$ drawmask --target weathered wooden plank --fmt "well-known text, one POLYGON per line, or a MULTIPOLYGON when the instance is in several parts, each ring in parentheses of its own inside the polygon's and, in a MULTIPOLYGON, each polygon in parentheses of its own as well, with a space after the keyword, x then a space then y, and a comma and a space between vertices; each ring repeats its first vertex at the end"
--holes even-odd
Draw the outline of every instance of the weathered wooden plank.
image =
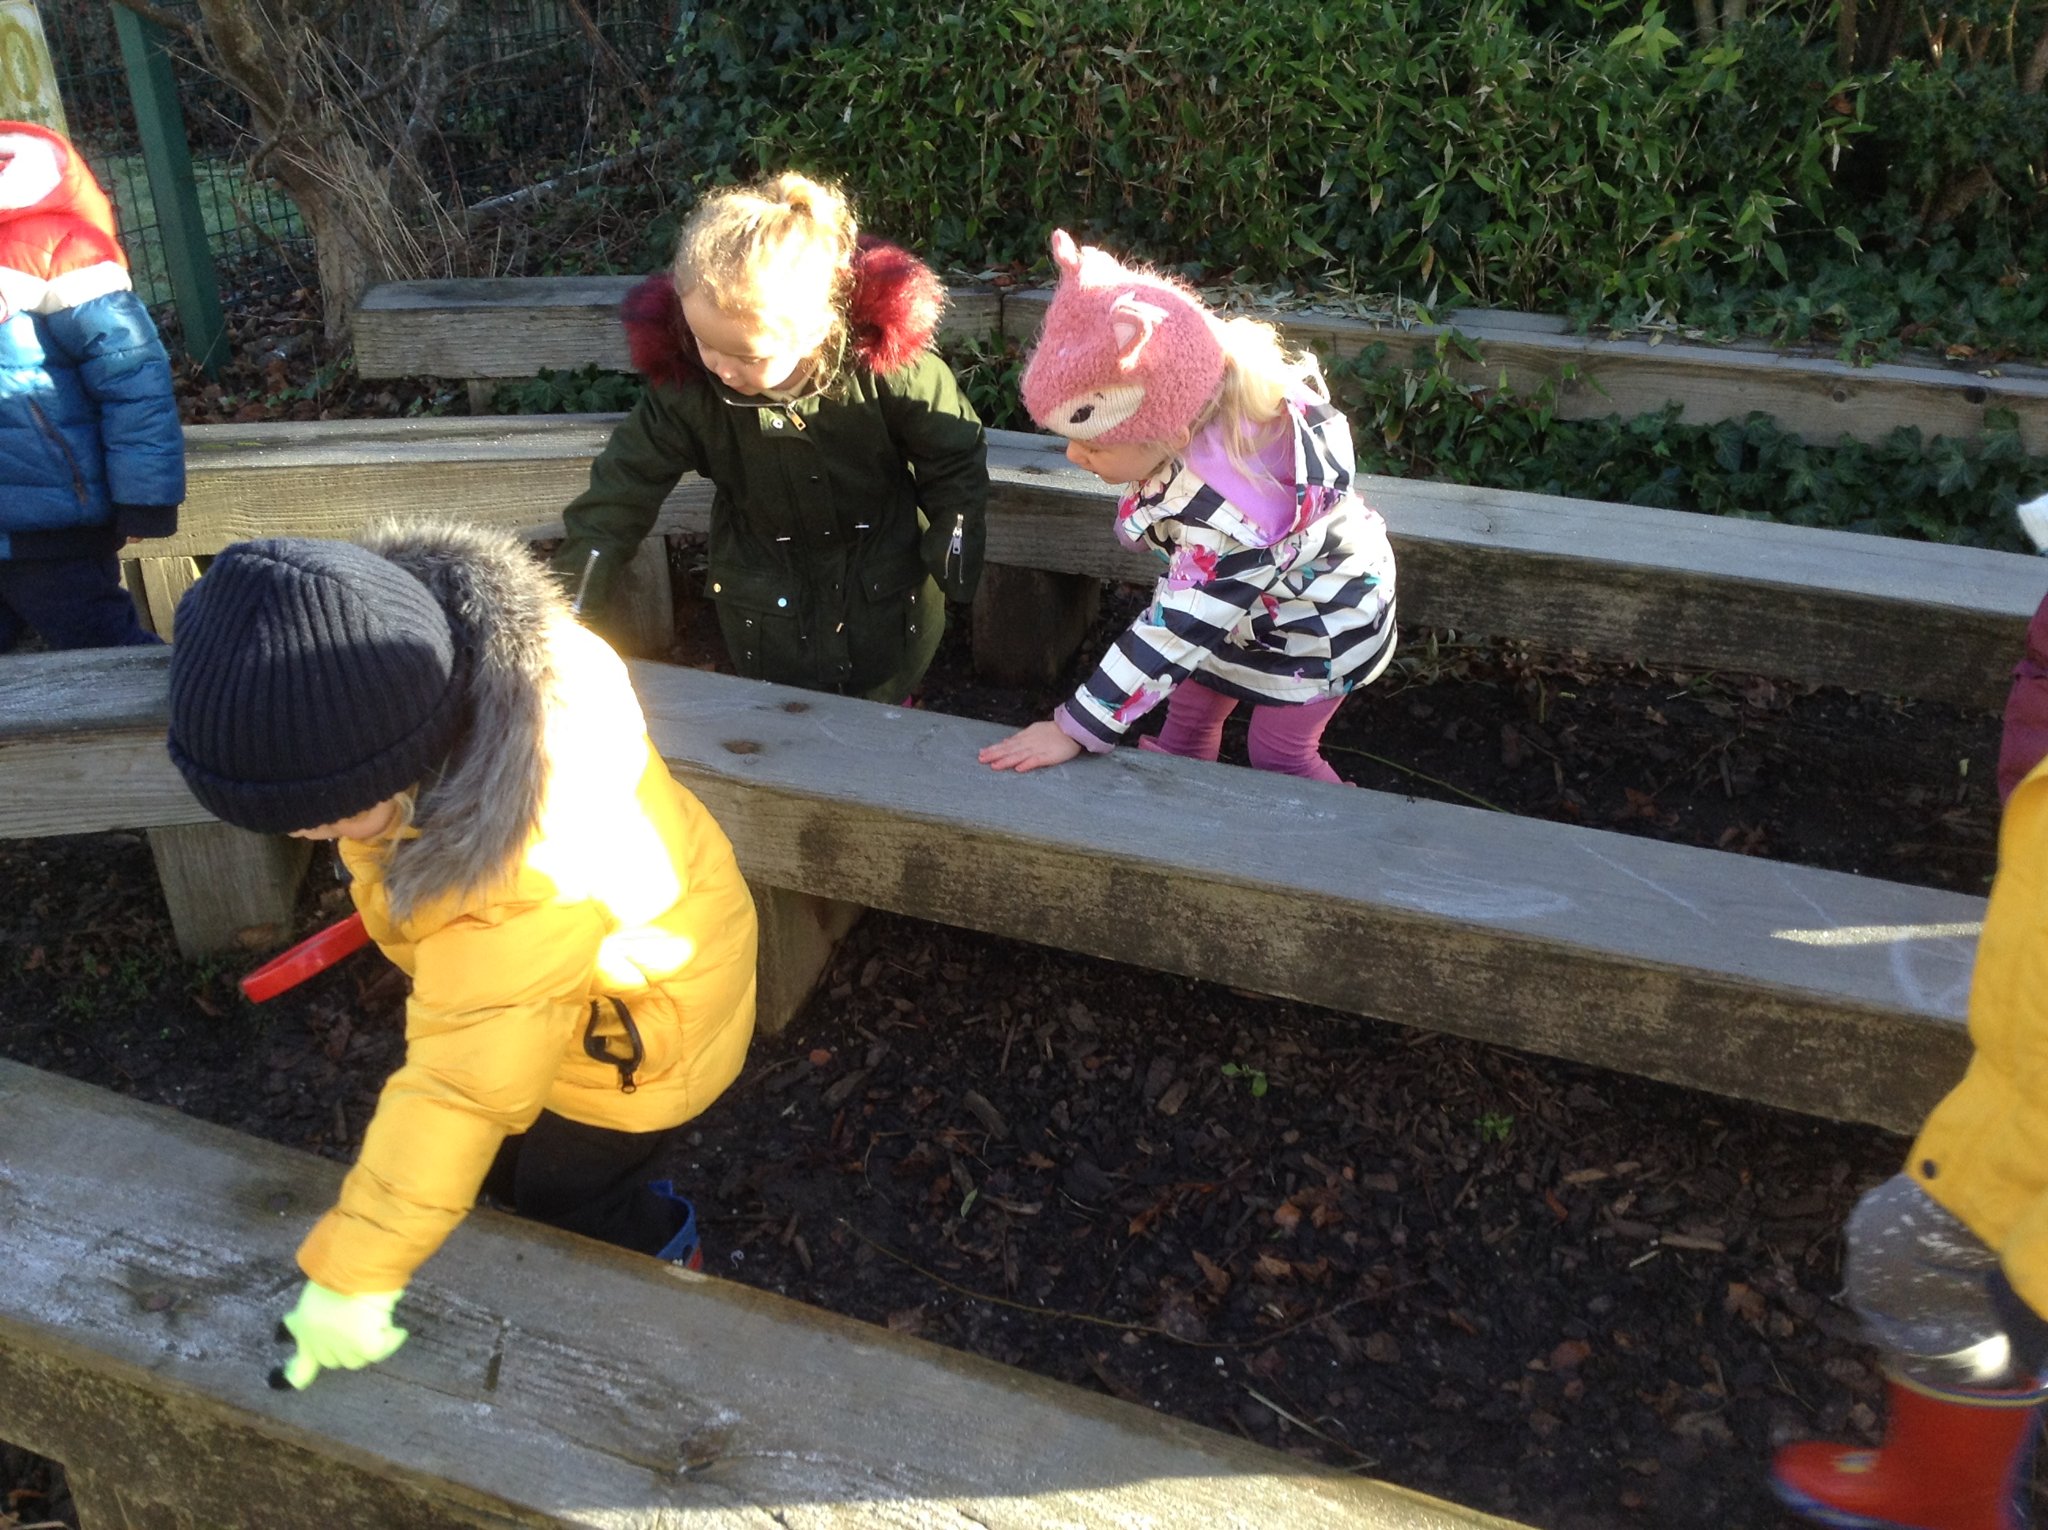
POLYGON ((281 945, 291 935, 299 888, 311 855, 312 844, 282 835, 256 834, 218 821, 198 824, 153 827, 147 837, 180 952, 190 958, 281 945))
POLYGON ((800 1013, 826 972, 839 945, 866 911, 859 905, 755 882, 750 884, 758 917, 760 949, 757 971, 756 1026, 764 1035, 778 1035, 800 1013))
MULTIPOLYGON (((1854 366, 1825 355, 1753 345, 1713 346, 1681 341, 1609 340, 1571 333, 1562 319, 1513 312, 1455 311, 1440 325, 1396 325, 1299 310, 1267 311, 1292 342, 1343 359, 1382 343, 1400 360, 1427 357, 1443 335, 1461 335, 1478 346, 1480 359, 1454 355, 1450 369, 1465 382, 1491 385, 1503 377, 1518 394, 1553 386, 1560 418, 1575 419, 1638 414, 1678 403, 1686 423, 1708 424, 1761 411, 1809 440, 1830 444, 1844 436, 1873 443, 1903 425, 1933 435, 1976 437, 1990 408, 2013 410, 2029 453, 2048 455, 2048 370, 2020 365, 1972 369, 1911 362, 1854 366)), ((363 376, 532 377, 542 367, 565 371, 591 365, 622 371, 630 366, 616 308, 635 277, 569 277, 388 284, 370 290, 356 318, 356 358, 363 376)), ((997 329, 1019 345, 1033 340, 1050 292, 956 288, 942 333, 954 338, 979 337, 997 329)))
MULTIPOLYGON (((1493 386, 1504 377, 1510 390, 1528 396, 1552 386, 1560 419, 1591 419, 1652 412, 1677 402, 1683 423, 1710 424, 1761 412, 1807 440, 1831 445, 1843 437, 1875 443, 1899 427, 1914 427, 1924 436, 1981 436, 1987 409, 2007 409, 2017 414, 2022 442, 2029 454, 2048 455, 2048 370, 2021 365, 1969 371, 1926 363, 1848 364, 1829 357, 1750 346, 1712 346, 1678 341, 1610 340, 1569 333, 1564 321, 1523 314, 1453 313, 1443 325, 1394 325, 1290 310, 1255 314, 1276 321, 1291 344, 1344 360, 1382 343, 1397 361, 1430 357, 1441 337, 1462 336, 1479 349, 1477 360, 1453 348, 1448 363, 1451 373, 1467 384, 1493 386)), ((1006 338, 1027 346, 1035 336, 1051 293, 1029 289, 1004 296, 1003 325, 1006 338)))
MULTIPOLYGON (((2048 587, 2048 562, 2019 555, 1418 480, 1366 478, 1363 491, 1388 518, 1402 568, 1402 619, 1650 663, 1759 672, 1790 680, 1929 697, 1994 709, 2001 706, 2027 622, 2048 587)), ((615 416, 200 427, 188 431, 190 492, 178 535, 130 551, 210 553, 239 537, 264 534, 355 535, 382 517, 456 516, 540 536, 560 534, 560 510, 583 486, 615 416)), ((1153 578, 1155 562, 1121 547, 1109 529, 1112 491, 1066 463, 1053 437, 991 432, 991 562, 1124 580, 1153 578)), ((666 502, 657 531, 701 531, 709 520, 709 485, 687 476, 666 502)))
POLYGON ((154 731, 160 739, 166 714, 165 685, 169 654, 156 649, 124 654, 103 648, 7 655, 0 665, 0 743, 86 741, 93 737, 123 730, 154 731))
POLYGON ((212 823, 212 817, 193 799, 163 749, 162 724, 152 731, 40 740, 0 737, 0 838, 29 838, 170 825, 212 823))
MULTIPOLYGON (((2023 555, 1430 481, 1366 476, 1360 491, 1387 519, 1396 548, 1402 621, 1502 636, 1644 663, 1761 673, 1796 681, 1927 697, 1994 710, 2001 709, 2029 619, 2048 589, 2048 561, 2023 555)), ((1152 579, 1157 560, 1122 548, 1108 529, 1111 492, 1071 467, 1052 438, 998 432, 990 458, 997 489, 987 542, 990 562, 1115 578, 1152 579)))
MULTIPOLYGON (((371 288, 356 313, 354 332, 356 369, 365 377, 531 378, 542 369, 573 370, 588 366, 617 371, 630 370, 630 359, 617 310, 638 276, 585 276, 392 283, 371 288)), ((999 325, 1000 303, 994 290, 959 286, 951 292, 942 332, 956 338, 979 338, 999 325)))
POLYGON ((1968 1048, 1962 1025, 1980 899, 1596 831, 1131 751, 1021 778, 981 768, 974 751, 1005 730, 977 722, 788 691, 699 672, 640 665, 634 675, 658 746, 731 834, 749 875, 783 886, 1823 1114, 1910 1126, 1959 1074, 1968 1048))
POLYGON ((310 846, 285 837, 250 834, 217 822, 191 797, 165 751, 167 649, 71 651, 8 656, 0 666, 0 837, 25 838, 129 828, 148 828, 152 854, 181 951, 196 956, 275 943, 288 934, 310 846))
POLYGON ((339 1166, 11 1063, 0 1067, 0 1436, 70 1464, 134 1526, 205 1525, 210 1530, 331 1530, 335 1525, 426 1527, 590 1526, 613 1530, 905 1530, 1261 1526, 1511 1530, 1505 1521, 1323 1469, 1125 1404, 489 1212, 474 1213, 414 1281, 398 1312, 412 1339, 389 1361, 364 1373, 327 1375, 302 1395, 271 1392, 263 1379, 281 1353, 271 1333, 298 1280, 291 1251, 338 1186, 339 1166))
POLYGON ((1099 613, 1102 584, 1097 578, 991 562, 985 569, 972 606, 972 646, 975 675, 1000 686, 1042 686, 1056 681, 1077 651, 1099 613))
POLYGON ((168 642, 174 640, 175 613, 179 601, 200 575, 196 562, 190 557, 147 556, 135 560, 139 565, 149 613, 149 629, 168 642))
POLYGON ((531 378, 541 369, 572 370, 592 365, 611 370, 629 370, 630 362, 618 315, 619 305, 638 277, 511 278, 381 284, 368 290, 358 308, 353 335, 357 370, 365 377, 531 378))
POLYGON ((0 839, 215 822, 191 796, 165 752, 167 650, 80 650, 7 656, 0 664, 0 839))
POLYGON ((675 603, 666 539, 653 535, 643 541, 614 580, 611 605, 605 614, 603 630, 620 653, 631 656, 665 658, 673 644, 675 603))
MULTIPOLYGON (((321 422, 262 426, 200 426, 186 430, 188 493, 176 535, 133 545, 123 556, 212 553, 238 539, 270 535, 356 537, 377 522, 453 518, 510 529, 535 537, 562 535, 561 511, 588 484, 588 469, 618 419, 617 415, 321 422)), ((708 522, 711 486, 692 474, 679 483, 655 529, 659 534, 703 529, 708 522)))
POLYGON ((147 630, 154 631, 154 617, 149 605, 142 569, 142 559, 132 558, 120 563, 120 575, 123 586, 130 597, 140 624, 147 630))
MULTIPOLYGON (((1910 1127, 1959 1074, 1968 1049, 1962 1023, 1980 899, 1716 852, 1131 751, 1021 778, 981 768, 974 750, 1004 732, 997 726, 644 663, 632 667, 657 747, 730 833, 748 877, 759 883, 1025 939, 1834 1117, 1910 1127)), ((0 838, 104 826, 153 827, 145 813, 182 793, 156 723, 113 717, 100 746, 135 792, 87 824, 63 820, 77 794, 38 775, 34 740, 0 739, 0 838)), ((131 695, 168 665, 159 652, 103 651, 98 660, 131 695)), ((63 717, 58 691, 45 687, 45 717, 63 717)))

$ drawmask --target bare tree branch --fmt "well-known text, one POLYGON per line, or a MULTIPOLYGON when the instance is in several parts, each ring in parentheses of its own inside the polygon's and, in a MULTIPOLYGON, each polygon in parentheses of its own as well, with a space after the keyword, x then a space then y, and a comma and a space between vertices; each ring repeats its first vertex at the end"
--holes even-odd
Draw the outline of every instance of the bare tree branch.
POLYGON ((644 107, 651 115, 656 109, 656 101, 636 73, 630 69, 605 37, 580 0, 566 0, 591 41, 599 59, 622 81, 636 91, 644 107))
POLYGON ((454 14, 459 7, 458 0, 432 0, 428 16, 409 41, 403 56, 393 68, 388 78, 380 84, 372 84, 358 94, 359 104, 370 105, 382 99, 406 81, 423 54, 438 47, 454 27, 454 14))
POLYGON ((198 0, 216 71, 246 98, 259 114, 259 130, 269 135, 274 124, 289 117, 292 97, 286 83, 289 74, 279 67, 268 40, 256 26, 251 9, 229 0, 198 0))
POLYGON ((407 158, 416 158, 419 146, 438 115, 446 84, 446 41, 454 29, 460 10, 460 0, 429 0, 427 14, 423 23, 427 43, 419 54, 418 81, 410 111, 400 137, 400 146, 407 158))
POLYGON ((465 210, 463 220, 465 227, 474 230, 476 224, 499 217, 510 211, 544 202, 613 171, 659 158, 678 146, 673 138, 664 137, 649 140, 632 150, 502 195, 474 204, 465 210))

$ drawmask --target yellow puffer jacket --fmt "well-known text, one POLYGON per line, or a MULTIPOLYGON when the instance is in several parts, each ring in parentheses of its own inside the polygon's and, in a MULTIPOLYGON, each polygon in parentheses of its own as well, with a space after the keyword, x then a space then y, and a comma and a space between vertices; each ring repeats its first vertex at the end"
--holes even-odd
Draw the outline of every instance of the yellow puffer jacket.
MULTIPOLYGON (((412 979, 404 1062, 387 1082, 337 1206, 316 1225, 298 1253, 307 1277, 344 1294, 400 1289, 467 1212, 504 1137, 525 1130, 544 1108, 587 1125, 636 1132, 664 1129, 696 1116, 738 1076, 754 1024, 756 914, 725 834, 655 753, 623 665, 606 645, 571 622, 521 548, 514 567, 487 570, 485 607, 495 580, 513 583, 500 619, 540 620, 478 650, 474 719, 449 768, 418 800, 418 828, 377 843, 341 841, 355 901, 373 941, 412 979), (614 999, 627 1011, 643 1052, 630 1074, 588 1051, 629 1062, 631 1045, 614 999)), ((481 556, 467 535, 440 533, 466 559, 481 556)), ((421 556, 417 538, 383 552, 401 562, 421 556)))
POLYGON ((1912 1148, 1907 1169, 1924 1190, 2000 1254, 2007 1279, 2037 1313, 2048 1315, 2048 761, 2043 761, 2018 786, 2006 805, 2000 833, 1999 862, 1973 972, 1969 1025, 1975 1051, 1964 1078, 1933 1111, 1912 1148))

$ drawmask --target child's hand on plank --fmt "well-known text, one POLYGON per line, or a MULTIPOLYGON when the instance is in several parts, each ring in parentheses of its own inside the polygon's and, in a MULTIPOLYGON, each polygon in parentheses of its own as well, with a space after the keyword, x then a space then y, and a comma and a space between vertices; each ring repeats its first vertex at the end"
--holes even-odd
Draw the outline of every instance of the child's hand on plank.
POLYGON ((980 750, 978 760, 996 770, 1015 770, 1019 773, 1067 762, 1083 752, 1081 745, 1067 735, 1054 721, 1043 721, 1032 724, 1012 735, 980 750))

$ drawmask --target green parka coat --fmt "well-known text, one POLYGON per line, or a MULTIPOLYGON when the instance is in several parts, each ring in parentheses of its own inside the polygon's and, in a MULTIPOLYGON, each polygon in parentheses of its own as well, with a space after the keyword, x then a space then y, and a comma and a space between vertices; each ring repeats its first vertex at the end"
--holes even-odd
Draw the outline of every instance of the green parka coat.
POLYGON ((949 369, 929 348, 945 294, 930 270, 900 248, 864 239, 851 284, 846 356, 825 390, 784 403, 734 393, 704 370, 669 276, 650 277, 621 308, 636 368, 648 379, 648 390, 592 466, 590 486, 566 511, 567 536, 554 565, 572 589, 589 573, 583 613, 601 625, 611 575, 623 566, 655 523, 659 507, 684 472, 696 471, 714 484, 706 593, 714 602, 731 657, 741 675, 897 702, 909 694, 927 667, 942 635, 945 598, 971 600, 982 569, 988 484, 984 431, 949 369))

